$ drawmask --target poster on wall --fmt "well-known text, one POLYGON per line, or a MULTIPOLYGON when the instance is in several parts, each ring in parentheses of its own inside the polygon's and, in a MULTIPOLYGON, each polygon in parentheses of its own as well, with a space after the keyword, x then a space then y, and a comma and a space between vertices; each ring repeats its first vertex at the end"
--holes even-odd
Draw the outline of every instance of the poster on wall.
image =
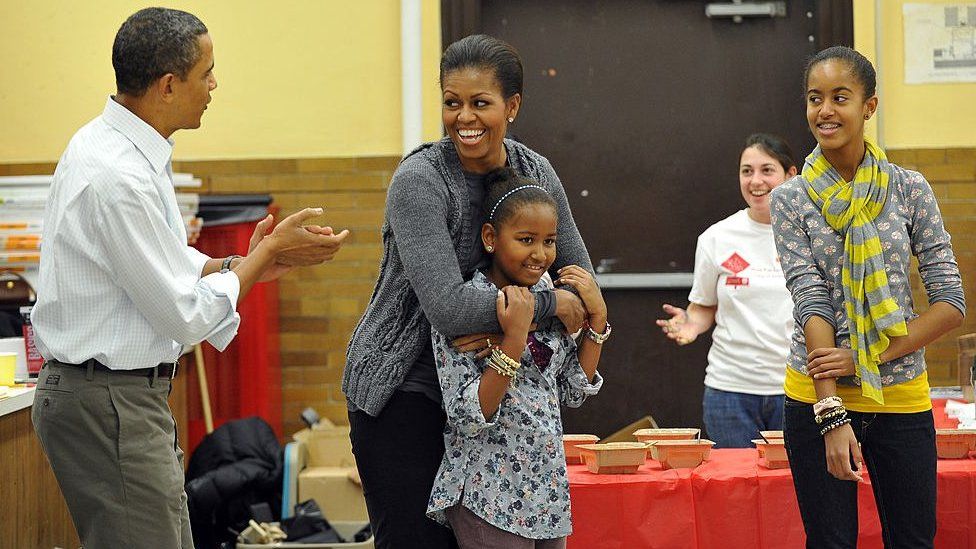
POLYGON ((976 82, 976 3, 938 4, 904 3, 903 8, 905 60, 905 84, 976 82))

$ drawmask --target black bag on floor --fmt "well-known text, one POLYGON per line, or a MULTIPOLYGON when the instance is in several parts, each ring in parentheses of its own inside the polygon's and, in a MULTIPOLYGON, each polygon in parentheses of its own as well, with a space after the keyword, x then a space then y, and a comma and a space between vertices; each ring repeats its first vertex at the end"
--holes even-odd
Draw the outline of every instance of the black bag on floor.
POLYGON ((185 488, 188 498, 190 519, 195 546, 199 549, 214 549, 224 542, 234 542, 237 533, 245 529, 251 516, 250 505, 263 502, 269 505, 276 520, 280 519, 281 497, 283 474, 282 450, 271 427, 260 417, 251 417, 226 423, 204 438, 191 457, 187 471, 185 488))
POLYGON ((281 527, 288 535, 288 543, 343 543, 347 541, 338 534, 325 518, 315 500, 308 500, 295 505, 295 514, 281 522, 281 527))

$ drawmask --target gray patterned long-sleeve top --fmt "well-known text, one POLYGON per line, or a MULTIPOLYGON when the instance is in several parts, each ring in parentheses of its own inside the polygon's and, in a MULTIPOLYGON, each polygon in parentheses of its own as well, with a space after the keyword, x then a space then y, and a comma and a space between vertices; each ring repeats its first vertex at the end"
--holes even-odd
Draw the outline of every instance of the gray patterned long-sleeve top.
MULTIPOLYGON (((495 414, 487 420, 482 413, 478 392, 486 361, 474 359, 474 353, 460 353, 453 348, 449 338, 434 330, 432 334, 435 359, 448 420, 445 430, 445 454, 436 478, 428 506, 428 515, 446 525, 443 510, 459 503, 492 525, 527 538, 548 539, 567 535, 572 532, 569 489, 562 439, 560 404, 578 408, 588 396, 598 393, 603 381, 599 374, 590 383, 577 358, 577 347, 572 338, 558 331, 533 332, 537 342, 553 352, 547 365, 537 365, 529 348, 524 351, 518 376, 510 385, 495 414)), ((479 289, 496 289, 481 272, 477 272, 468 284, 479 289)), ((543 278, 532 290, 544 289, 549 284, 543 278)))
MULTIPOLYGON (((807 354, 804 333, 804 325, 813 316, 820 316, 835 326, 837 347, 850 348, 850 335, 844 301, 841 270, 844 252, 844 236, 832 229, 807 194, 802 176, 796 176, 773 191, 771 201, 772 222, 776 245, 788 287, 793 297, 795 325, 788 362, 789 368, 806 375, 807 354)), ((909 276, 912 255, 917 257, 919 271, 930 304, 941 301, 949 303, 965 314, 966 308, 960 274, 934 194, 929 184, 920 173, 890 164, 889 190, 885 205, 875 222, 881 243, 891 294, 903 311, 906 322, 916 318, 909 276)), ((924 348, 879 366, 884 388, 914 379, 925 371, 924 348)), ((840 385, 856 386, 858 380, 852 376, 838 379, 840 385)))

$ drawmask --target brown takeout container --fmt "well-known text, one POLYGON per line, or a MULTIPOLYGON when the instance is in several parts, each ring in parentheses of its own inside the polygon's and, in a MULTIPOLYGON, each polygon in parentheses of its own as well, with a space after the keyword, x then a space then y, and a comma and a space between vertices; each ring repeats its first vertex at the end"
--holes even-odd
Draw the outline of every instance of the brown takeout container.
POLYGON ((646 444, 638 442, 613 442, 602 444, 584 444, 577 446, 589 471, 598 474, 634 474, 645 461, 647 449, 646 444))
POLYGON ((756 447, 759 455, 760 463, 768 469, 775 469, 788 468, 789 464, 783 439, 768 438, 768 443, 766 440, 758 439, 752 440, 756 447))
POLYGON ((567 465, 578 464, 582 464, 583 462, 578 446, 582 444, 596 444, 600 438, 595 435, 585 434, 565 434, 563 437, 563 445, 567 465))
POLYGON ((696 428, 657 428, 653 429, 640 429, 633 432, 638 442, 650 442, 658 440, 684 440, 697 439, 700 433, 700 429, 696 428))
POLYGON ((944 459, 956 459, 967 458, 970 452, 976 450, 976 429, 936 429, 936 440, 938 457, 944 459))
MULTIPOLYGON (((636 430, 633 434, 638 441, 650 444, 659 440, 693 440, 699 438, 701 430, 697 428, 650 428, 636 430)), ((648 457, 651 457, 650 446, 648 446, 648 457)))
POLYGON ((660 440, 649 443, 652 458, 659 461, 664 469, 679 468, 692 468, 697 466, 707 459, 714 442, 706 439, 697 440, 660 440))

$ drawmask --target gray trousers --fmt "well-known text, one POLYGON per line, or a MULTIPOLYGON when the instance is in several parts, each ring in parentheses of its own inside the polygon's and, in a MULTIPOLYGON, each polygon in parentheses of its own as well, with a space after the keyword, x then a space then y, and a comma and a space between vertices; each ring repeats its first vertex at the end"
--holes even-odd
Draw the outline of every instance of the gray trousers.
POLYGON ((461 549, 566 549, 566 537, 547 539, 531 539, 500 529, 484 520, 459 503, 445 510, 446 516, 454 532, 461 549))
POLYGON ((183 454, 176 443, 176 426, 167 402, 171 380, 93 370, 48 362, 40 372, 32 412, 34 427, 58 481, 81 541, 86 549, 144 548, 149 549, 193 549, 193 544, 184 489, 183 454))

